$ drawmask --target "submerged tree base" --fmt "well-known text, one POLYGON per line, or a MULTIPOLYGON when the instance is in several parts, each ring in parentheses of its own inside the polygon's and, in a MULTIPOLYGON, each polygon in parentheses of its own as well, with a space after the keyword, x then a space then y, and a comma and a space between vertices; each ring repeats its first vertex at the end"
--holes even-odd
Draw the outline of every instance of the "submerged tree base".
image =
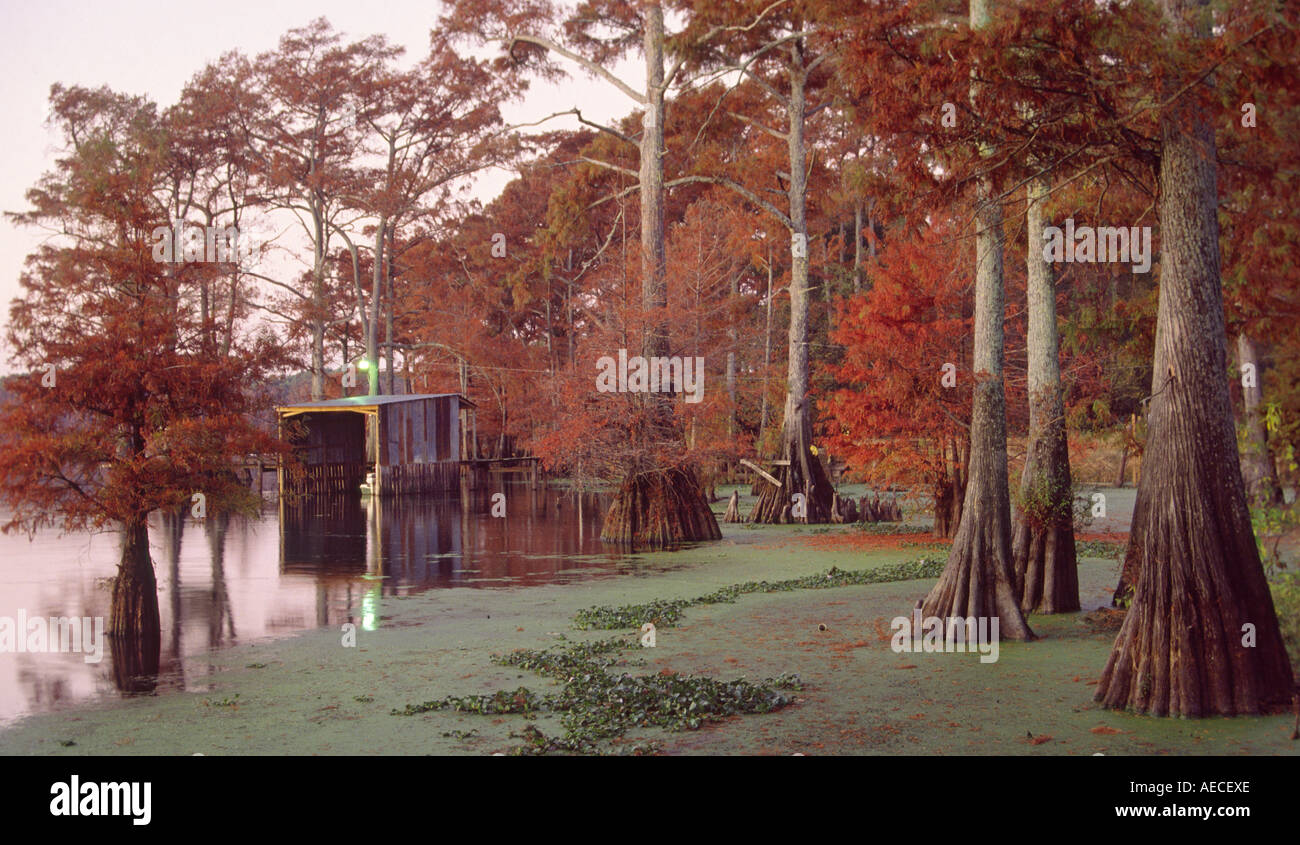
POLYGON ((160 664, 161 630, 155 571, 149 552, 147 523, 142 519, 123 527, 121 534, 121 555, 117 575, 114 579, 109 624, 107 629, 112 656, 114 684, 120 691, 134 694, 151 692, 155 689, 160 664))
POLYGON ((146 694, 155 692, 160 666, 161 636, 154 634, 141 636, 129 635, 109 635, 108 640, 112 658, 113 678, 115 687, 121 692, 129 694, 146 694))
POLYGON ((693 471, 689 468, 679 467, 656 472, 640 473, 624 481, 617 492, 604 523, 600 540, 607 543, 627 545, 636 548, 655 548, 675 545, 680 543, 721 539, 721 530, 693 471))
MULTIPOLYGON (((1290 665, 1244 510, 1200 499, 1204 486, 1191 472, 1172 479, 1164 464, 1156 464, 1144 478, 1138 496, 1153 500, 1138 510, 1144 519, 1133 526, 1127 560, 1135 574, 1132 601, 1094 696, 1108 708, 1162 716, 1254 715, 1280 711, 1290 705, 1294 691, 1290 665)), ((1217 466, 1204 461, 1206 471, 1217 466)))
MULTIPOLYGON (((1161 716, 1206 717, 1265 713, 1290 703, 1294 690, 1291 668, 1248 511, 1226 367, 1225 327, 1219 245, 1215 118, 1193 95, 1161 116, 1158 218, 1161 226, 1161 268, 1147 442, 1125 563, 1125 581, 1134 586, 1130 608, 1094 694, 1107 707, 1161 716)), ((1189 15, 1195 4, 1168 2, 1162 6, 1166 29, 1179 37, 1192 31, 1192 15, 1201 34, 1210 32, 1208 6, 1189 15)))
POLYGON ((750 522, 762 524, 782 524, 792 522, 816 524, 832 522, 834 492, 820 461, 809 455, 808 449, 799 450, 797 443, 792 443, 786 451, 787 462, 774 468, 780 487, 762 479, 758 483, 758 499, 750 515, 750 522), (793 496, 797 493, 804 495, 801 513, 795 506, 793 496))
POLYGON ((1027 641, 1035 638, 1025 619, 1014 591, 1011 574, 1009 528, 997 513, 984 513, 985 506, 994 507, 987 499, 968 497, 961 524, 952 545, 947 563, 939 581, 922 603, 922 616, 939 618, 998 617, 1002 638, 1027 641))
POLYGON ((122 548, 118 571, 113 583, 111 609, 107 633, 114 636, 145 640, 161 637, 161 628, 157 592, 157 583, 153 563, 150 557, 147 523, 142 519, 135 523, 124 527, 122 531, 122 548))
POLYGON ((1037 612, 1047 614, 1074 612, 1081 609, 1079 597, 1076 550, 1073 528, 1069 523, 1043 526, 1032 525, 1022 518, 1015 526, 1012 549, 1016 593, 1020 596, 1020 606, 1024 613, 1037 612))

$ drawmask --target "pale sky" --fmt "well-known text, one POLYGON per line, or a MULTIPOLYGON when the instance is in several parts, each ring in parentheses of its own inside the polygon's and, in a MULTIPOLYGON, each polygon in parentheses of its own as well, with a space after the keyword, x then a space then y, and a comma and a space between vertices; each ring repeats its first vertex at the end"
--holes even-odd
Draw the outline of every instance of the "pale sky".
MULTIPOLYGON (((58 137, 46 128, 49 87, 56 82, 94 87, 106 85, 118 92, 148 96, 162 108, 174 102, 188 79, 227 50, 238 49, 250 56, 274 48, 282 34, 324 15, 349 41, 378 33, 406 47, 408 61, 425 54, 429 31, 438 16, 439 4, 430 0, 387 0, 364 3, 319 0, 224 0, 220 3, 184 3, 141 0, 108 3, 89 0, 0 0, 0 30, 7 36, 0 54, 0 112, 5 118, 0 169, 0 211, 26 210, 25 193, 56 160, 58 137)), ((558 86, 533 82, 527 98, 506 108, 507 121, 524 122, 579 105, 587 118, 607 121, 630 112, 634 104, 623 94, 576 71, 572 79, 558 86)), ((24 259, 43 235, 0 219, 0 323, 8 323, 9 303, 20 291, 18 280, 24 259)), ((478 196, 484 201, 497 194, 510 176, 494 172, 480 181, 478 196)), ((644 79, 633 61, 617 68, 621 76, 636 88, 644 79)), ((0 346, 0 373, 12 373, 7 346, 0 346)), ((577 122, 568 116, 549 123, 556 128, 577 128, 577 122)))

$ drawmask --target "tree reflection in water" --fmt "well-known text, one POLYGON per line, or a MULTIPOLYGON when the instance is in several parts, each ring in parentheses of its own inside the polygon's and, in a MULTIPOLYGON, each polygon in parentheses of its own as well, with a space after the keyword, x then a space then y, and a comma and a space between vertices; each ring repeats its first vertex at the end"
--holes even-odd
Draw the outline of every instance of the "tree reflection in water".
MULTIPOLYGON (((353 496, 270 505, 259 517, 225 516, 209 511, 206 520, 195 520, 188 507, 152 516, 149 527, 151 556, 157 570, 161 637, 106 637, 104 662, 87 664, 76 654, 0 655, 0 721, 116 691, 130 695, 177 689, 207 691, 218 668, 191 661, 187 672, 181 658, 214 648, 348 622, 367 627, 383 625, 384 602, 392 596, 445 587, 487 588, 568 582, 615 568, 629 559, 598 541, 606 504, 599 496, 548 489, 532 490, 526 483, 486 485, 448 497, 415 497, 378 501, 353 496), (492 494, 506 493, 506 517, 492 518, 492 494)), ((119 538, 113 534, 62 535, 52 531, 31 542, 21 537, 0 537, 0 595, 9 616, 24 608, 30 616, 108 616, 107 578, 115 572, 120 554, 119 538)))

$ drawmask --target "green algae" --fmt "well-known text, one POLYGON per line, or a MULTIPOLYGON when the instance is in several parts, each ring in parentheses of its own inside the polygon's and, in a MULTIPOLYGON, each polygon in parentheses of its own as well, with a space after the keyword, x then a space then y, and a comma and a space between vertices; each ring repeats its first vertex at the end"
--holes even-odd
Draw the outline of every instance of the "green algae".
POLYGON ((923 579, 937 577, 942 573, 945 562, 934 557, 923 556, 914 560, 857 570, 840 570, 834 566, 825 573, 772 582, 760 581, 730 585, 705 595, 687 599, 667 599, 616 607, 600 606, 587 608, 575 614, 575 626, 581 630, 638 628, 646 622, 665 627, 676 625, 688 607, 722 603, 732 603, 741 595, 756 593, 771 593, 923 579))
POLYGON ((1123 554, 1125 547, 1123 543, 1095 540, 1081 541, 1076 540, 1076 556, 1080 558, 1086 557, 1104 559, 1117 559, 1123 554))
MULTIPOLYGON (((654 552, 604 577, 570 584, 495 591, 456 589, 418 594, 401 603, 401 616, 426 623, 422 627, 397 625, 363 633, 356 649, 341 648, 336 628, 185 657, 186 676, 212 678, 201 691, 118 700, 35 716, 0 730, 0 750, 7 754, 75 755, 96 754, 488 754, 524 744, 513 753, 535 754, 566 734, 560 713, 540 709, 532 714, 483 718, 450 709, 399 720, 390 715, 392 707, 441 695, 517 688, 526 666, 492 662, 493 653, 539 647, 539 640, 574 642, 585 635, 561 633, 584 606, 695 597, 745 580, 779 580, 883 563, 923 551, 788 544, 794 527, 724 525, 722 542, 683 552, 654 552), (196 698, 240 691, 251 706, 234 708, 195 707, 196 698), (274 671, 250 671, 250 660, 274 666, 274 671), (374 702, 354 702, 359 692, 374 702)), ((992 754, 1009 755, 1296 754, 1291 715, 1194 720, 1166 719, 1106 710, 1092 700, 1095 681, 1108 656, 1115 634, 1086 623, 1086 614, 1036 615, 1029 621, 1040 641, 1003 644, 999 663, 985 665, 965 654, 897 655, 889 648, 887 622, 929 590, 925 581, 855 585, 830 593, 815 590, 748 594, 743 602, 695 606, 680 626, 664 629, 656 648, 637 651, 633 634, 606 672, 769 678, 798 672, 803 688, 795 704, 757 718, 704 722, 701 729, 675 732, 647 726, 601 742, 602 753, 733 754, 992 754)), ((1109 605, 1117 573, 1113 561, 1080 560, 1080 589, 1085 610, 1109 605)), ((535 687, 542 694, 558 692, 559 683, 543 678, 535 687)), ((838 527, 849 538, 854 527, 838 527)))

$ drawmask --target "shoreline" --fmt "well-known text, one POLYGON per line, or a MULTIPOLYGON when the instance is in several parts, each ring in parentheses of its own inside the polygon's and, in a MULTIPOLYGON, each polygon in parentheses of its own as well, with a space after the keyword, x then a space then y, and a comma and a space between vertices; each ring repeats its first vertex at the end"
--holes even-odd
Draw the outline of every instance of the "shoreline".
MULTIPOLYGON (((341 631, 323 630, 225 648, 184 659, 185 677, 211 676, 210 692, 174 691, 25 716, 0 731, 0 753, 45 755, 474 754, 510 753, 524 742, 518 734, 530 723, 550 737, 564 733, 557 714, 489 716, 443 710, 406 717, 391 711, 449 695, 486 695, 523 686, 542 695, 561 686, 533 672, 490 662, 493 654, 620 636, 635 642, 635 630, 583 631, 573 627, 574 613, 593 606, 695 598, 736 583, 796 578, 826 571, 869 568, 916 558, 917 548, 899 548, 909 538, 883 534, 875 544, 850 526, 725 526, 722 541, 682 551, 646 553, 637 571, 575 583, 500 589, 440 589, 386 601, 377 631, 356 631, 356 648, 345 648, 341 631)), ((935 580, 927 579, 741 595, 734 602, 688 606, 678 625, 658 628, 656 648, 630 652, 634 665, 620 671, 760 680, 792 672, 804 681, 794 704, 776 712, 729 717, 688 732, 635 729, 613 747, 649 740, 666 754, 1286 754, 1300 750, 1289 738, 1291 715, 1175 721, 1106 711, 1091 701, 1091 686, 1103 666, 1115 633, 1088 613, 1030 617, 1038 643, 1002 643, 997 663, 980 663, 978 654, 894 653, 889 646, 889 619, 906 614, 935 580)), ((1085 609, 1107 604, 1117 564, 1088 557, 1080 561, 1080 589, 1085 609)))

